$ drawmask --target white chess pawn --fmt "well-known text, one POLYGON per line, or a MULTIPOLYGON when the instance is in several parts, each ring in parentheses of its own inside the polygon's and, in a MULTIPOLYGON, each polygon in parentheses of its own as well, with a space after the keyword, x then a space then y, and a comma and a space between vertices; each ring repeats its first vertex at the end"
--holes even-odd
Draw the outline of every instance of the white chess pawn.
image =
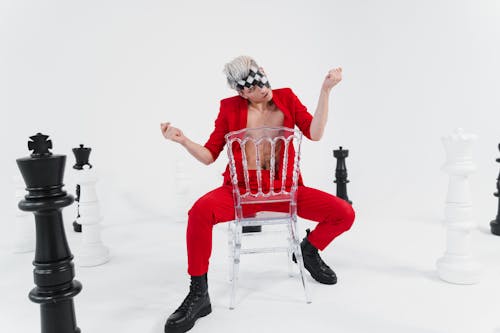
POLYGON ((13 182, 15 185, 15 204, 14 202, 15 216, 14 227, 15 231, 12 246, 12 251, 15 253, 25 253, 35 251, 35 222, 32 214, 28 212, 20 210, 17 206, 19 201, 23 200, 26 193, 25 184, 20 174, 13 177, 13 182))
POLYGON ((87 165, 84 165, 82 169, 77 172, 77 182, 80 187, 79 209, 80 215, 77 219, 77 222, 82 225, 82 242, 78 254, 74 261, 80 266, 95 266, 100 265, 109 261, 110 257, 109 251, 107 247, 103 245, 101 238, 101 225, 100 223, 102 219, 95 187, 97 181, 97 177, 95 171, 87 165))
POLYGON ((472 206, 470 196, 470 190, 468 182, 468 177, 476 168, 472 160, 471 147, 477 136, 470 134, 465 134, 462 129, 456 129, 452 135, 442 138, 447 158, 442 170, 450 175, 445 210, 446 250, 443 256, 437 260, 437 271, 440 278, 448 282, 458 284, 474 284, 480 282, 481 266, 473 257, 470 249, 470 233, 478 227, 472 217, 472 206))

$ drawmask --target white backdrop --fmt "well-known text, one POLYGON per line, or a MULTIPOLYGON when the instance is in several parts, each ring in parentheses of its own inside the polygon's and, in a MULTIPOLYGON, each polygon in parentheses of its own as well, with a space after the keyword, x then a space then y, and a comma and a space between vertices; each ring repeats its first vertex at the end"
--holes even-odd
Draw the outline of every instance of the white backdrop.
POLYGON ((81 143, 92 148, 91 161, 101 176, 98 187, 105 224, 155 216, 169 216, 174 206, 175 166, 181 160, 190 176, 190 202, 222 182, 220 175, 225 165, 225 152, 214 165, 207 167, 194 160, 179 145, 163 140, 159 128, 160 121, 171 121, 195 141, 203 144, 212 130, 220 99, 235 94, 226 85, 222 70, 224 63, 241 54, 252 55, 265 69, 274 88, 290 86, 309 109, 314 112, 321 82, 328 68, 343 66, 345 79, 333 90, 329 121, 322 141, 304 143, 302 171, 306 184, 334 193, 335 160, 331 151, 341 145, 351 151, 347 163, 349 178, 348 192, 359 215, 433 219, 441 219, 448 178, 440 170, 445 158, 440 138, 459 126, 479 136, 474 152, 479 171, 470 179, 478 222, 486 226, 496 213, 495 182, 500 166, 493 160, 500 156, 496 146, 500 141, 500 4, 497 0, 423 1, 233 1, 116 1, 107 0, 71 1, 1 0, 0 5, 0 96, 2 159, 0 166, 1 214, 11 216, 13 192, 11 177, 18 172, 14 160, 28 154, 26 143, 28 137, 40 131, 51 136, 55 153, 68 155, 67 191, 73 191, 70 171, 74 161, 71 149, 81 143))

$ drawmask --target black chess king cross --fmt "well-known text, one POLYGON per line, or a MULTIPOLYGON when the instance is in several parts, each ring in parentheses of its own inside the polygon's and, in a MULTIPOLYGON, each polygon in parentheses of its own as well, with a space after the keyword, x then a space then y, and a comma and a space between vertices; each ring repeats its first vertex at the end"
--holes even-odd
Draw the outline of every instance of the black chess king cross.
POLYGON ((41 333, 79 333, 81 329, 77 328, 73 299, 82 289, 82 284, 74 279, 74 266, 72 262, 73 257, 70 251, 65 234, 62 216, 62 208, 71 205, 75 200, 62 189, 66 155, 54 155, 48 150, 52 148, 52 143, 47 136, 40 133, 31 137, 27 147, 33 151, 31 156, 17 159, 16 161, 24 180, 28 193, 18 206, 22 211, 34 212, 36 228, 36 245, 34 262, 34 280, 36 287, 30 291, 29 296, 30 300, 41 305, 41 333))
MULTIPOLYGON (((93 166, 89 162, 89 156, 92 148, 85 147, 82 143, 78 148, 73 148, 72 150, 75 157, 76 161, 75 165, 73 165, 73 169, 82 170, 85 165, 88 165, 90 169, 93 166)), ((82 226, 75 220, 72 225, 75 232, 82 232, 82 226)), ((76 201, 79 202, 80 196, 80 186, 81 185, 77 184, 76 189, 76 201)), ((80 217, 79 209, 76 218, 80 217)))
POLYGON ((349 183, 345 161, 348 156, 349 150, 344 150, 341 145, 338 150, 334 150, 333 153, 334 156, 337 160, 335 174, 335 179, 334 183, 336 183, 336 196, 352 204, 352 201, 348 199, 347 190, 347 183, 349 183))
MULTIPOLYGON (((500 236, 500 171, 498 176, 496 185, 497 189, 497 192, 493 194, 498 198, 498 209, 496 219, 490 222, 491 230, 492 233, 500 236)), ((500 157, 495 160, 500 163, 500 157)), ((500 151, 500 143, 498 147, 500 151)))

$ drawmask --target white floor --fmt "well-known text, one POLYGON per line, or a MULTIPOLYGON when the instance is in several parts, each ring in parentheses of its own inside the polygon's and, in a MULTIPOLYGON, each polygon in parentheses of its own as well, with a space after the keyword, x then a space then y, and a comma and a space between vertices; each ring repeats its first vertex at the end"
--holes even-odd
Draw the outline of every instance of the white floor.
MULTIPOLYGON (((492 236, 484 225, 473 233, 473 250, 476 258, 484 264, 484 274, 481 283, 474 285, 454 285, 441 281, 436 275, 435 262, 444 251, 444 230, 439 221, 421 220, 380 220, 358 213, 354 228, 336 240, 321 255, 336 272, 339 278, 338 284, 333 286, 320 285, 308 277, 313 304, 306 304, 298 277, 287 277, 286 254, 266 254, 246 256, 242 258, 236 310, 228 310, 229 294, 226 235, 226 225, 218 225, 214 230, 214 246, 209 275, 209 288, 213 309, 212 314, 198 321, 192 332, 311 332, 452 333, 500 333, 500 237, 492 236)), ((101 266, 89 268, 76 267, 76 277, 83 285, 83 291, 74 299, 78 325, 83 332, 160 333, 167 317, 181 302, 188 290, 184 236, 185 224, 162 219, 124 224, 104 224, 103 239, 112 252, 112 260, 101 266)), ((32 269, 33 253, 12 254, 6 242, 2 242, 0 257, 1 277, 0 332, 39 332, 39 306, 29 301, 26 294, 34 287, 32 269)), ((66 220, 68 239, 77 264, 78 245, 81 235, 74 233, 66 220)), ((301 221, 301 230, 314 225, 310 222, 301 221)))

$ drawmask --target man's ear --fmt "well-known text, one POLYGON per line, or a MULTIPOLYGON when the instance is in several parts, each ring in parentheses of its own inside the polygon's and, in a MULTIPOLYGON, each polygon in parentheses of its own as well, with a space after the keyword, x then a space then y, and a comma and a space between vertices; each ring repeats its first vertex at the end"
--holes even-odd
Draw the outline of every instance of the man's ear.
POLYGON ((244 94, 242 90, 238 90, 238 95, 244 98, 244 99, 248 99, 247 98, 244 94))

